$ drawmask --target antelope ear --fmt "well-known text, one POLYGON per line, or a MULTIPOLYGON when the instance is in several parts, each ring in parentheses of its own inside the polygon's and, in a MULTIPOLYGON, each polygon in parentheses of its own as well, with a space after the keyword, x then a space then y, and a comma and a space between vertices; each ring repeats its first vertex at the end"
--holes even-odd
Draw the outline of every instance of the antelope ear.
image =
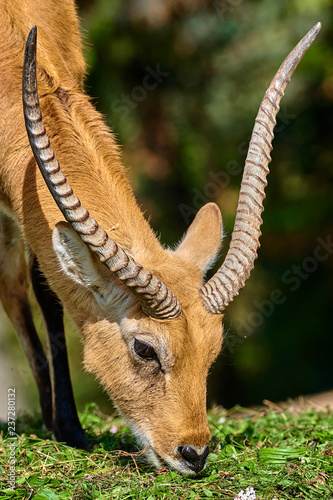
POLYGON ((180 257, 192 263, 201 269, 203 274, 214 264, 219 252, 223 235, 222 219, 220 210, 215 203, 209 203, 200 209, 176 250, 176 254, 180 257))
POLYGON ((53 247, 56 254, 62 270, 67 277, 91 292, 94 296, 99 306, 104 307, 109 305, 113 294, 115 294, 117 288, 116 281, 112 274, 100 263, 71 227, 65 222, 59 222, 54 229, 52 237, 53 247))
POLYGON ((56 254, 62 270, 67 276, 77 283, 85 287, 94 286, 100 279, 99 273, 98 273, 91 254, 88 248, 66 222, 59 222, 54 229, 52 237, 53 248, 56 254))

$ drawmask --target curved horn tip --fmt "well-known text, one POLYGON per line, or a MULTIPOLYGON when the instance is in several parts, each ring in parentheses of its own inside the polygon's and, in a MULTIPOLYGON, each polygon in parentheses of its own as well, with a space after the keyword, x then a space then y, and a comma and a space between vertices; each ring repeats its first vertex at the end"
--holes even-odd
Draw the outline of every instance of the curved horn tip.
POLYGON ((320 22, 316 22, 318 23, 314 26, 313 27, 312 29, 317 35, 321 29, 322 25, 322 23, 320 22))
POLYGON ((309 44, 313 44, 312 43, 317 36, 321 29, 322 25, 322 23, 320 22, 318 22, 311 28, 305 36, 304 35, 303 41, 307 41, 309 44))
POLYGON ((35 81, 36 77, 36 62, 37 54, 36 56, 37 48, 37 28, 35 24, 31 29, 27 38, 25 47, 23 67, 22 77, 23 97, 35 89, 36 83, 35 81))
POLYGON ((30 53, 28 54, 32 54, 36 52, 37 36, 37 27, 35 24, 31 29, 27 38, 26 45, 26 51, 30 53))
POLYGON ((35 39, 37 35, 37 26, 35 25, 33 25, 30 31, 28 36, 28 40, 33 39, 35 39))

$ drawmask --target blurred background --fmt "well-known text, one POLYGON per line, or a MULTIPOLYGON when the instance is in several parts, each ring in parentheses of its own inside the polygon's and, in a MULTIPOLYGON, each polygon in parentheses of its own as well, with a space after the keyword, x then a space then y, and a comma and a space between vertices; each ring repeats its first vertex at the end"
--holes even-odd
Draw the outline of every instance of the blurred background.
MULTIPOLYGON (((259 257, 247 285, 227 310, 224 322, 226 335, 222 353, 212 368, 208 383, 208 403, 226 406, 260 404, 264 398, 274 401, 333 389, 333 75, 332 0, 112 0, 80 0, 78 4, 86 44, 85 53, 89 68, 85 87, 122 144, 124 162, 139 203, 164 244, 173 245, 180 239, 199 208, 209 201, 216 201, 222 212, 226 234, 219 266, 227 250, 233 226, 243 166, 254 121, 260 102, 269 83, 280 64, 299 39, 319 20, 323 23, 322 31, 300 64, 286 92, 277 121, 265 207, 259 257)), ((4 314, 0 311, 0 330, 1 402, 6 403, 7 386, 17 386, 19 408, 38 408, 37 392, 22 350, 4 314)), ((69 326, 68 335, 70 363, 75 395, 80 410, 86 402, 96 401, 106 413, 112 411, 111 403, 93 378, 83 372, 80 340, 74 329, 69 326)))

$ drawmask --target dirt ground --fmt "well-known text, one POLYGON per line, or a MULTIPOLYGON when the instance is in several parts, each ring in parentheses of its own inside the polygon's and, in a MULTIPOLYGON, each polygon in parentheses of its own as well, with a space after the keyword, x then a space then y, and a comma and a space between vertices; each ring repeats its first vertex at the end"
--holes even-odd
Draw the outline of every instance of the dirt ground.
POLYGON ((333 390, 323 392, 313 395, 300 396, 296 398, 277 403, 267 400, 263 400, 263 405, 250 407, 247 409, 243 408, 240 410, 232 410, 232 416, 235 418, 243 418, 248 415, 248 417, 260 410, 265 414, 269 408, 273 409, 279 412, 283 412, 286 408, 293 412, 301 412, 313 408, 317 411, 326 412, 328 408, 333 411, 333 390))
POLYGON ((250 413, 252 409, 259 410, 257 409, 267 410, 269 407, 278 411, 282 411, 286 409, 297 412, 301 412, 313 408, 318 411, 326 412, 328 408, 333 411, 333 390, 319 393, 312 395, 306 395, 291 399, 291 398, 286 401, 281 402, 277 403, 267 400, 263 400, 263 406, 257 406, 248 409, 250 413))
POLYGON ((292 406, 300 410, 306 409, 313 408, 320 411, 324 411, 327 409, 327 405, 331 409, 333 409, 333 389, 332 391, 328 391, 320 393, 313 395, 305 396, 301 396, 295 399, 291 399, 285 402, 278 404, 283 408, 291 407, 292 406))

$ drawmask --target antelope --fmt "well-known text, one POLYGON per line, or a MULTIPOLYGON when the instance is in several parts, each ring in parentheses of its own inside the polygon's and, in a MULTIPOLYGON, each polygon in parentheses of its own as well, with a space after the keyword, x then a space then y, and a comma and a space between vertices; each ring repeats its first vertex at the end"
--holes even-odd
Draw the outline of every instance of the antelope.
POLYGON ((197 474, 205 468, 210 437, 206 412, 206 382, 209 368, 220 352, 223 333, 222 320, 225 309, 244 285, 254 265, 259 245, 261 218, 275 120, 284 91, 298 63, 319 32, 320 23, 313 27, 291 52, 274 77, 259 108, 245 164, 233 234, 225 260, 214 276, 205 283, 204 275, 217 259, 222 237, 222 219, 218 206, 212 202, 202 207, 175 250, 163 247, 142 214, 127 180, 115 138, 82 89, 85 71, 78 18, 73 0, 5 0, 1 2, 0 46, 1 62, 0 117, 0 299, 17 332, 37 383, 44 422, 56 439, 86 450, 89 444, 78 420, 70 379, 63 322, 64 307, 79 329, 83 343, 85 368, 97 377, 130 427, 140 446, 147 447, 147 459, 156 468, 168 466, 184 474, 197 474), (45 354, 35 329, 28 297, 30 284, 38 302, 47 333, 49 356, 45 354))

